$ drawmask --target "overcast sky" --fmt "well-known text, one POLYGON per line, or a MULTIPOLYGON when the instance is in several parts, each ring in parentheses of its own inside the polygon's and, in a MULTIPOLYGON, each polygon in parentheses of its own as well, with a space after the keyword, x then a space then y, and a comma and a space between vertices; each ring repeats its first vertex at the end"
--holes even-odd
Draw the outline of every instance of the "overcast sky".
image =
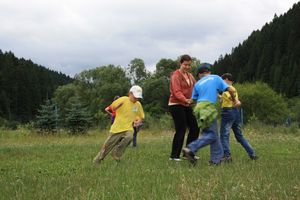
POLYGON ((253 30, 261 29, 264 24, 271 21, 276 13, 278 16, 288 11, 296 1, 292 0, 0 0, 0 50, 5 51, 11 51, 20 58, 30 59, 36 63, 71 76, 84 70, 104 65, 111 64, 127 66, 134 57, 143 59, 148 69, 153 70, 157 62, 162 58, 176 59, 180 55, 188 53, 204 62, 213 62, 218 59, 221 54, 230 53, 231 49, 247 38, 253 30))

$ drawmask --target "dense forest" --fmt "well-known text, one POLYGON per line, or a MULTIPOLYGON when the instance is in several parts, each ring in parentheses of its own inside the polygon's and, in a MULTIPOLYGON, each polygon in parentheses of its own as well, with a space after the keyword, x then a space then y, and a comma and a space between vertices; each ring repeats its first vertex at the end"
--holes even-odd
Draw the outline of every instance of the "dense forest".
POLYGON ((0 49, 0 117, 10 121, 27 122, 33 119, 37 113, 37 110, 45 100, 52 97, 55 90, 58 86, 67 84, 73 81, 71 78, 61 73, 56 72, 34 63, 30 60, 20 59, 14 56, 13 52, 2 52, 0 49))
POLYGON ((253 31, 252 33, 243 43, 232 49, 231 54, 222 56, 215 62, 214 67, 216 73, 221 74, 226 72, 230 72, 235 76, 237 81, 241 83, 246 82, 252 82, 260 80, 271 86, 274 90, 287 96, 288 97, 300 96, 300 12, 300 1, 292 7, 288 12, 280 16, 275 15, 273 21, 264 25, 261 30, 253 31))

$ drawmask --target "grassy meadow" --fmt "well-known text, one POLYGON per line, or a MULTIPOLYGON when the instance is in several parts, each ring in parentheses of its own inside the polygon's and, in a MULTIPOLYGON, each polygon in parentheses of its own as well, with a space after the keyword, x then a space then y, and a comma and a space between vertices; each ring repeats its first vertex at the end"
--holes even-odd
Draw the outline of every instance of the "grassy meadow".
POLYGON ((64 133, 57 135, 40 135, 27 130, 5 131, 0 131, 0 199, 6 200, 11 199, 122 199, 168 199, 172 200, 197 199, 300 199, 300 136, 299 131, 293 134, 274 128, 265 128, 245 127, 245 134, 256 151, 259 157, 257 161, 251 161, 240 145, 231 136, 231 145, 234 162, 215 166, 208 166, 209 146, 197 153, 200 159, 194 168, 186 161, 177 162, 168 160, 171 147, 172 131, 157 131, 141 130, 138 137, 138 147, 133 149, 130 145, 119 163, 115 162, 110 155, 98 166, 92 165, 92 160, 107 136, 106 131, 91 131, 87 135, 75 136, 70 136, 64 133))

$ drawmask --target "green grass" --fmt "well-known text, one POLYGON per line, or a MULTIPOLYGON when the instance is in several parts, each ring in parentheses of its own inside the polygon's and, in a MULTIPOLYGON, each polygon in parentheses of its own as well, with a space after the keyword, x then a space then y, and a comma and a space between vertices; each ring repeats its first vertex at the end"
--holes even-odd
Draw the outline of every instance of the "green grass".
POLYGON ((85 136, 69 136, 65 134, 58 135, 42 136, 22 130, 10 132, 1 130, 0 137, 0 199, 123 199, 199 199, 300 199, 300 139, 299 134, 278 134, 274 128, 272 133, 265 133, 250 129, 246 129, 246 136, 259 155, 259 160, 255 161, 250 160, 240 145, 231 137, 231 143, 234 162, 217 166, 208 166, 209 154, 209 146, 197 153, 201 157, 196 167, 191 167, 187 161, 177 162, 167 160, 171 149, 172 132, 166 132, 156 133, 142 130, 138 139, 138 148, 129 147, 125 153, 121 162, 117 163, 109 156, 97 167, 91 164, 92 159, 107 136, 105 132, 91 132, 85 136))

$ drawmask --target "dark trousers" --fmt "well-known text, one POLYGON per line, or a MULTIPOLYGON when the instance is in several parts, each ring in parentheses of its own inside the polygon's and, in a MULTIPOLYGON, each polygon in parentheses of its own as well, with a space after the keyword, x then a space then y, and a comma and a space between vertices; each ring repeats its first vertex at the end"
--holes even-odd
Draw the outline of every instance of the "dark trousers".
POLYGON ((174 122, 175 128, 175 133, 173 139, 172 147, 171 158, 179 158, 182 148, 185 136, 186 129, 188 128, 189 132, 186 143, 186 146, 191 142, 195 140, 199 137, 199 130, 197 122, 195 117, 192 109, 193 108, 180 105, 171 105, 173 106, 169 106, 169 110, 172 116, 174 122))
POLYGON ((136 147, 137 145, 137 134, 139 130, 139 127, 132 127, 134 128, 133 139, 133 147, 136 147))

